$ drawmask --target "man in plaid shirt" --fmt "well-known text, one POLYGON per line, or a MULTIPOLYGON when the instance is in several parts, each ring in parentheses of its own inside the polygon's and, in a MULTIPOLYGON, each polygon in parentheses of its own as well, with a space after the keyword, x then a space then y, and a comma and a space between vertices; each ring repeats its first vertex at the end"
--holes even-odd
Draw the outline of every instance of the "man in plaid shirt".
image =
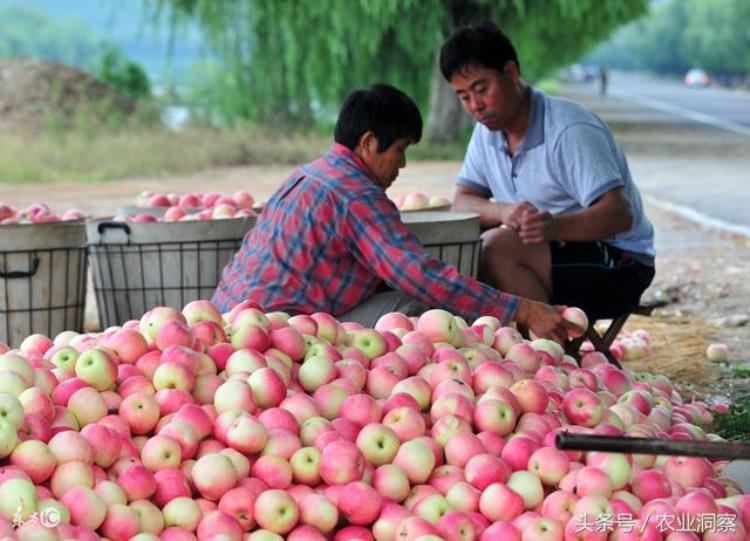
POLYGON ((401 221, 399 212, 385 193, 406 163, 405 152, 407 147, 421 139, 422 119, 414 102, 402 92, 388 85, 381 84, 352 92, 345 100, 335 128, 334 143, 323 157, 297 169, 268 201, 254 228, 248 232, 239 250, 224 270, 222 279, 212 299, 220 310, 227 311, 245 299, 253 299, 269 311, 284 311, 291 314, 327 312, 343 320, 354 320, 371 327, 379 316, 390 311, 410 311, 417 302, 423 307, 440 307, 470 319, 492 314, 505 323, 516 321, 536 334, 563 341, 566 337, 566 324, 557 310, 547 305, 503 293, 462 274, 454 267, 427 254, 417 239, 401 221))

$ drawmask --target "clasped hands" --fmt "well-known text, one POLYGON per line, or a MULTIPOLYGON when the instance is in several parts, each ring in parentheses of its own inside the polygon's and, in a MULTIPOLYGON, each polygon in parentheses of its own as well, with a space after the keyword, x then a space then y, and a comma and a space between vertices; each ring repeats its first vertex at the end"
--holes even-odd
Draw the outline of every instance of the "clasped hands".
POLYGON ((547 211, 538 209, 529 202, 525 201, 510 206, 505 218, 502 223, 512 229, 517 233, 524 244, 534 244, 538 243, 549 242, 554 239, 556 224, 554 216, 547 211))

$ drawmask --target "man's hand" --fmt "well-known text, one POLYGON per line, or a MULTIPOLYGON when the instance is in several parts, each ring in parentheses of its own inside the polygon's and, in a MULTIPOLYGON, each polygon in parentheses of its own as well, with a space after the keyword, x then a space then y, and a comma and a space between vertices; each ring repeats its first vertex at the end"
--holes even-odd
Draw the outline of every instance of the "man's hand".
POLYGON ((562 318, 562 310, 566 307, 554 306, 543 303, 521 298, 516 315, 516 322, 520 325, 531 331, 537 336, 550 339, 562 344, 568 339, 568 329, 572 330, 577 328, 570 322, 562 318))
POLYGON ((554 240, 556 225, 555 218, 547 211, 540 211, 535 209, 524 211, 521 216, 518 234, 521 240, 525 244, 532 244, 545 243, 554 240))
POLYGON ((523 215, 526 213, 538 212, 535 206, 527 201, 514 204, 505 204, 501 216, 502 223, 508 227, 518 232, 522 225, 523 215))

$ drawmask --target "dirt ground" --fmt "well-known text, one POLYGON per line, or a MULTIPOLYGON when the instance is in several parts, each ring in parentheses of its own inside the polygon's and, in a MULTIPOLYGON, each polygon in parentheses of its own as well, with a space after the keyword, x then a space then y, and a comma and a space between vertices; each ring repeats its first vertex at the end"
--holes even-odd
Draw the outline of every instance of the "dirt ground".
MULTIPOLYGON (((682 390, 694 396, 745 394, 750 388, 750 380, 745 369, 750 367, 750 326, 748 320, 750 307, 750 239, 703 228, 666 211, 645 192, 646 210, 657 230, 657 276, 644 298, 665 300, 669 303, 655 312, 652 318, 632 318, 626 329, 646 328, 652 333, 655 350, 654 360, 632 367, 666 374, 681 385, 682 390), (725 342, 731 347, 730 363, 712 364, 705 359, 705 345, 715 341, 725 342)), ((266 199, 291 170, 289 166, 249 166, 217 169, 172 177, 126 179, 103 184, 71 183, 20 185, 0 185, 0 199, 19 207, 42 199, 58 210, 77 207, 97 216, 113 215, 119 207, 134 205, 136 194, 145 189, 169 192, 208 191, 231 192, 239 188, 247 189, 259 200, 266 199)), ((666 174, 673 178, 708 171, 721 156, 717 155, 717 145, 701 145, 707 136, 706 129, 696 125, 677 124, 673 126, 640 121, 614 99, 593 101, 585 96, 578 96, 611 123, 616 136, 626 150, 634 178, 654 182, 666 174)), ((429 194, 450 196, 460 163, 451 161, 436 162, 425 161, 409 163, 392 189, 393 194, 421 191, 429 194)), ((746 149, 747 140, 735 135, 711 133, 709 138, 721 137, 721 151, 728 153, 727 163, 743 164, 736 157, 746 149)), ((736 174, 746 174, 746 168, 736 174)))

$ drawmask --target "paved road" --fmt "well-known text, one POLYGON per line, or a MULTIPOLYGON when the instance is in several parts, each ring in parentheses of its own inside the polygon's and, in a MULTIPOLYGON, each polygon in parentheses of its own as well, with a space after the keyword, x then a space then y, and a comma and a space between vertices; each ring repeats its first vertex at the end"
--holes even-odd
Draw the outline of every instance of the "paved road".
POLYGON ((634 177, 646 196, 662 202, 666 206, 688 218, 750 237, 750 93, 717 88, 691 89, 678 82, 654 80, 646 77, 615 74, 611 79, 610 92, 606 98, 598 97, 596 84, 562 87, 563 93, 589 106, 611 125, 616 136, 626 149, 634 177))
POLYGON ((691 88, 678 82, 652 78, 643 75, 614 73, 611 79, 611 94, 626 100, 633 101, 642 105, 690 120, 716 126, 750 137, 750 92, 726 89, 721 87, 691 88))

